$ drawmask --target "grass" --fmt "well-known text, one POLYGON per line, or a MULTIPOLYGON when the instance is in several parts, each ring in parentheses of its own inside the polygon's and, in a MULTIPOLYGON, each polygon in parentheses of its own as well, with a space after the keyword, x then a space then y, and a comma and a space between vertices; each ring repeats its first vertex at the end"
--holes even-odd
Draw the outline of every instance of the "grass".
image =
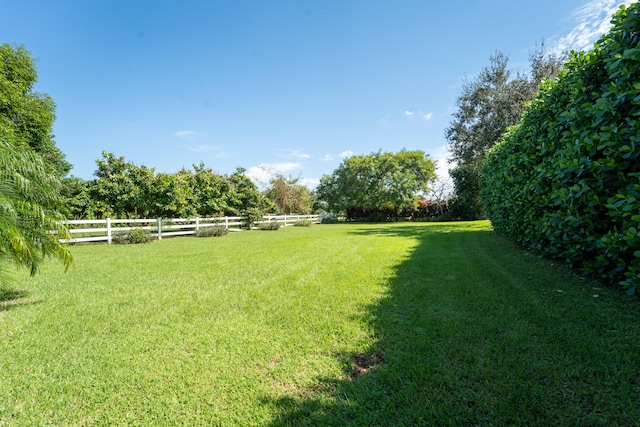
POLYGON ((52 262, 33 280, 18 273, 16 287, 0 291, 0 425, 525 425, 634 425, 640 419, 638 361, 640 357, 639 301, 619 291, 577 277, 564 268, 524 252, 494 234, 487 222, 455 223, 322 225, 310 228, 290 227, 276 233, 242 232, 219 239, 174 238, 145 245, 75 245, 76 268, 68 273, 52 262))

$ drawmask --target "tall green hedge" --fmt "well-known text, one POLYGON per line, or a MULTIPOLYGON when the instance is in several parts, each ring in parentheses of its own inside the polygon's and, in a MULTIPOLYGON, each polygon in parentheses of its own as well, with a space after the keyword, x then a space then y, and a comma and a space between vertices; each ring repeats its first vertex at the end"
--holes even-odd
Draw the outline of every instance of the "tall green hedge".
POLYGON ((612 18, 613 28, 587 52, 573 52, 563 71, 556 81, 544 83, 539 95, 529 106, 520 123, 508 132, 489 154, 483 167, 482 195, 487 214, 497 232, 526 247, 562 260, 585 273, 595 275, 609 281, 621 283, 631 295, 640 287, 640 3, 635 3, 619 10, 612 18))

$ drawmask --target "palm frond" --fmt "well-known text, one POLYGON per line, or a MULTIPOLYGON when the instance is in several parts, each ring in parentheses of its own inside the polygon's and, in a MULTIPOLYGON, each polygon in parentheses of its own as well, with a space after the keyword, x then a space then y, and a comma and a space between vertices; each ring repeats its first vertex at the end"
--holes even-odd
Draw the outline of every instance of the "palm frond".
POLYGON ((0 257, 12 261, 29 269, 31 274, 35 274, 44 258, 50 256, 58 259, 68 268, 74 261, 67 246, 60 243, 58 239, 69 239, 69 233, 63 222, 64 218, 57 210, 60 199, 60 183, 52 172, 50 172, 41 156, 25 147, 16 148, 7 138, 0 138, 0 257))

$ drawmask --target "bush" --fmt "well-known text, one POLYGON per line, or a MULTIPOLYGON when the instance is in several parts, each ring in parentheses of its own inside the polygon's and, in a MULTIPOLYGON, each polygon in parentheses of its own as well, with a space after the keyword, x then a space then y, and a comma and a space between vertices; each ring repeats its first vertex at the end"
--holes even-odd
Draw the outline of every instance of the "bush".
POLYGON ((127 233, 123 231, 119 231, 112 234, 112 243, 115 244, 124 244, 128 243, 127 233))
POLYGON ((133 244, 148 243, 152 241, 152 235, 150 231, 142 228, 136 228, 131 230, 125 231, 120 231, 115 233, 112 237, 112 243, 117 244, 133 244))
POLYGON ((640 285, 640 79, 638 73, 640 66, 640 3, 635 3, 615 14, 611 31, 601 38, 592 51, 573 53, 557 81, 544 83, 537 99, 528 108, 519 125, 510 130, 499 144, 489 153, 483 169, 483 197, 487 213, 496 231, 521 245, 561 260, 583 272, 624 286, 632 295, 640 285))
POLYGON ((300 220, 296 221, 293 225, 299 227, 310 227, 314 224, 313 223, 311 220, 305 219, 304 220, 300 220))
POLYGON ((198 229, 195 234, 195 237, 217 237, 224 236, 228 234, 228 230, 225 226, 217 225, 216 226, 204 227, 198 229))
POLYGON ((258 229, 261 230, 278 230, 280 227, 280 223, 274 221, 270 221, 268 222, 263 222, 259 224, 258 229))

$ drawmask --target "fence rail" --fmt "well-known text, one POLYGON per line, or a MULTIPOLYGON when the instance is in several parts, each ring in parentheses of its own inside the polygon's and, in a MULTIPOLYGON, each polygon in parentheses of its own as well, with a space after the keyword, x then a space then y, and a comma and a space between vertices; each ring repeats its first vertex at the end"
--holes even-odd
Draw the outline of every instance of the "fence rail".
MULTIPOLYGON (((190 235, 195 235, 200 229, 217 226, 223 226, 229 231, 242 231, 248 222, 246 217, 238 216, 226 217, 201 218, 145 219, 110 219, 112 218, 89 220, 70 220, 63 222, 68 228, 71 235, 70 239, 59 239, 63 243, 100 242, 105 241, 109 244, 113 243, 113 238, 116 233, 124 233, 136 229, 142 229, 150 231, 152 235, 160 240, 166 237, 170 237, 190 235)), ((255 221, 248 229, 265 222, 278 222, 285 227, 292 225, 301 220, 309 220, 315 223, 320 223, 319 215, 266 215, 259 221, 255 221)))

